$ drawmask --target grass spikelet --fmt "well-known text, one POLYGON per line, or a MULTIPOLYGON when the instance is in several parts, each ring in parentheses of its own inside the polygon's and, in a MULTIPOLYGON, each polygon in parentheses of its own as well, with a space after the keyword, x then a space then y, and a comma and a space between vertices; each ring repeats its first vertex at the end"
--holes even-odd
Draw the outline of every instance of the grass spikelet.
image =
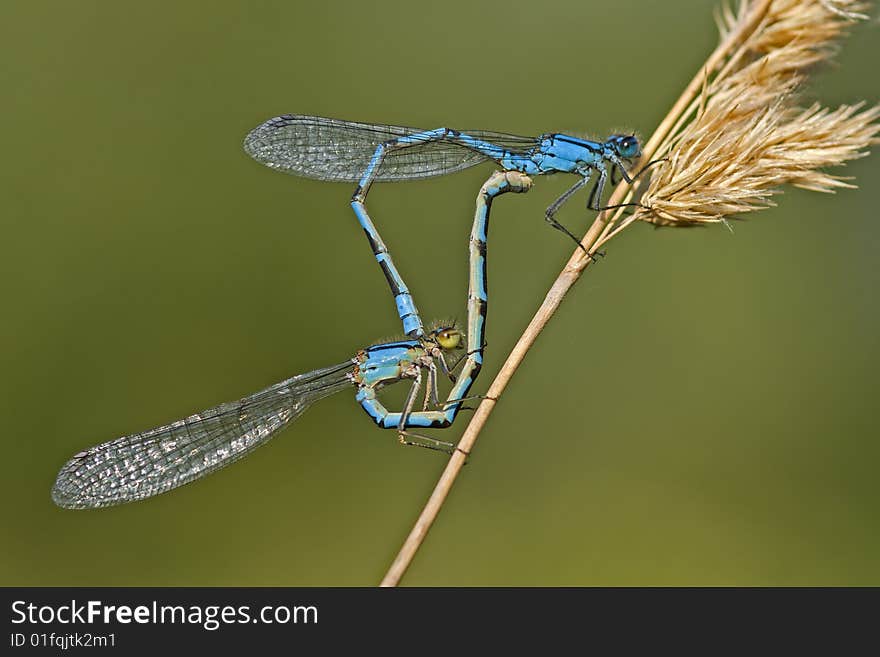
MULTIPOLYGON (((866 3, 843 0, 774 0, 754 33, 723 62, 717 75, 705 78, 702 92, 653 156, 667 159, 657 167, 639 202, 643 205, 631 218, 665 226, 682 226, 716 222, 773 205, 771 198, 785 183, 822 193, 853 185, 823 170, 865 155, 880 130, 880 107, 857 103, 832 110, 815 103, 805 108, 798 106, 799 92, 811 68, 833 56, 836 41, 866 7, 866 3)), ((717 17, 722 39, 736 29, 753 3, 743 3, 736 12, 727 7, 717 17)))

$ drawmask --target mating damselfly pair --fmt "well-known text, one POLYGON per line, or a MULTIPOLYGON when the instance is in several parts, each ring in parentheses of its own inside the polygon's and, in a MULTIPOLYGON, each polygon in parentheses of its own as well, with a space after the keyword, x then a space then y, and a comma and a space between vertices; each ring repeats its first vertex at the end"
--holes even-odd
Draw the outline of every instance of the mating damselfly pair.
POLYGON ((545 219, 553 226, 578 240, 553 217, 561 205, 588 184, 594 172, 599 172, 586 205, 598 211, 606 180, 617 172, 630 183, 632 179, 625 166, 640 156, 639 142, 634 135, 613 135, 602 143, 556 133, 533 138, 484 131, 430 130, 352 122, 312 116, 284 115, 266 121, 247 136, 243 147, 254 159, 270 167, 296 175, 330 181, 358 182, 351 204, 390 287, 407 339, 365 347, 348 361, 290 378, 235 402, 225 403, 164 426, 105 442, 75 455, 61 468, 51 494, 56 504, 68 508, 96 508, 142 499, 176 488, 232 463, 264 443, 302 413, 311 403, 343 389, 356 388, 356 400, 379 427, 397 430, 402 443, 451 451, 453 445, 407 431, 412 428, 444 428, 452 425, 482 367, 488 299, 486 261, 489 214, 494 196, 528 191, 533 176, 569 172, 579 179, 546 210, 545 219), (366 209, 365 200, 373 182, 403 181, 449 174, 489 160, 502 167, 480 189, 469 244, 469 275, 466 334, 454 326, 438 326, 427 332, 410 293, 366 209), (383 387, 406 380, 412 383, 401 412, 389 412, 376 396, 383 387), (438 370, 454 383, 446 399, 441 401, 438 394, 438 370), (460 373, 447 360, 459 352, 460 373), (423 385, 426 390, 420 411, 415 407, 423 385))

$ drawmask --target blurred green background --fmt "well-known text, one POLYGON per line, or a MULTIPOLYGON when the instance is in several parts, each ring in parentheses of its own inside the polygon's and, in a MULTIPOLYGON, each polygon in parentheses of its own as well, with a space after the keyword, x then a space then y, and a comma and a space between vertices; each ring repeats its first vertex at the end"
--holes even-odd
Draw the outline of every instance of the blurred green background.
MULTIPOLYGON (((2 362, 2 440, 0 582, 5 585, 372 585, 382 577, 446 462, 438 453, 399 447, 393 433, 376 430, 347 392, 321 402, 267 446, 217 475, 146 502, 86 513, 55 509, 48 495, 57 470, 75 451, 246 394, 293 374, 344 360, 360 346, 400 331, 386 285, 347 204, 353 187, 286 177, 253 163, 239 146, 248 129, 284 111, 426 127, 485 128, 527 134, 557 130, 602 136, 621 127, 649 133, 716 42, 711 2, 646 3, 639 0, 481 3, 454 1, 421 5, 404 2, 244 3, 16 2, 0 8, 3 104, 2 362)), ((725 229, 662 230, 640 225, 610 245, 607 258, 580 282, 516 375, 404 583, 411 585, 880 585, 880 443, 875 421, 880 322, 877 302, 880 156, 847 167, 862 188, 828 196, 787 189, 778 206, 725 229)), ((440 179, 375 188, 369 205, 426 318, 465 314, 467 240, 475 194, 491 166, 440 179)), ((484 391, 573 247, 542 221, 543 210, 570 181, 542 178, 529 195, 503 197, 496 205, 490 243, 489 357, 476 391, 484 391)), ((878 26, 861 25, 832 65, 816 74, 810 93, 830 105, 880 97, 878 26)), ((565 207, 561 220, 581 233, 590 219, 579 200, 565 207)), ((468 420, 465 415, 445 436, 456 439, 468 420)))

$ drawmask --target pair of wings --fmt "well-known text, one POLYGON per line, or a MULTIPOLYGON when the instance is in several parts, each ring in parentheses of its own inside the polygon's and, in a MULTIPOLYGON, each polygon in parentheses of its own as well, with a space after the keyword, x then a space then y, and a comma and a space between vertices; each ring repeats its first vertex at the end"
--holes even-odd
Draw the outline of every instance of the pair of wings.
MULTIPOLYGON (((268 120, 250 132, 244 142, 244 150, 257 161, 271 168, 294 175, 326 181, 359 182, 378 145, 403 137, 417 135, 426 130, 402 126, 362 123, 304 115, 282 115, 268 120)), ((404 181, 444 175, 468 168, 490 159, 487 155, 451 140, 427 140, 398 150, 388 150, 376 177, 376 181, 404 181)), ((515 154, 527 154, 539 145, 540 139, 486 131, 459 131, 468 135, 501 147, 515 154)))
POLYGON ((340 364, 293 377, 234 402, 224 403, 169 424, 97 445, 72 457, 60 470, 52 491, 52 499, 58 506, 76 509, 104 507, 141 499, 165 492, 211 473, 243 457, 267 441, 305 411, 311 403, 352 386, 348 374, 352 369, 352 360, 340 364))

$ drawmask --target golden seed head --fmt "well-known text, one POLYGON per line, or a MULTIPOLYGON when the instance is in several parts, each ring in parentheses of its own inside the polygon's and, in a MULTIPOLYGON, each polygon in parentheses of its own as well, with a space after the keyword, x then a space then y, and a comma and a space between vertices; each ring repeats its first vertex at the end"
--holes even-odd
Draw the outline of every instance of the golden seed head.
MULTIPOLYGON (((850 0, 773 0, 757 29, 721 63, 720 72, 705 80, 702 96, 695 102, 688 119, 652 156, 667 158, 652 169, 650 181, 639 201, 641 206, 632 218, 660 225, 679 226, 714 222, 773 205, 771 198, 785 183, 823 193, 854 186, 822 169, 866 155, 868 146, 878 141, 880 106, 865 108, 865 104, 843 105, 833 111, 816 103, 805 108, 797 106, 798 92, 811 67, 832 57, 836 41, 867 7, 867 3, 850 0)), ((716 17, 723 38, 734 31, 756 3, 742 1, 736 11, 725 7, 716 17)))

